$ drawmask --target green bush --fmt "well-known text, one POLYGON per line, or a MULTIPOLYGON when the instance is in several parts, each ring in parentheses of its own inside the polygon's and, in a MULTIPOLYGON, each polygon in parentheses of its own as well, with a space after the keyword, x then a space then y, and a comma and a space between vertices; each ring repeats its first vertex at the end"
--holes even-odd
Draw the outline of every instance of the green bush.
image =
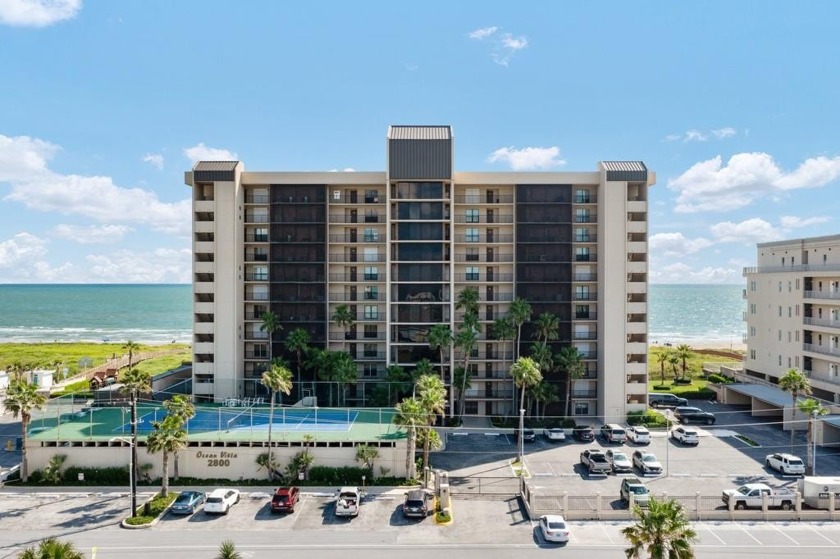
POLYGON ((146 510, 146 504, 142 505, 137 509, 138 515, 132 518, 126 518, 125 523, 131 525, 141 525, 150 524, 156 518, 162 514, 170 504, 174 501, 177 496, 176 492, 170 492, 165 498, 158 494, 148 504, 148 510, 146 510))
POLYGON ((308 471, 308 482, 314 485, 339 486, 348 485, 361 485, 363 475, 370 479, 370 473, 367 468, 351 466, 339 467, 313 466, 308 471))
POLYGON ((735 382, 734 379, 727 377, 728 376, 713 373, 708 376, 708 381, 713 383, 720 384, 729 384, 735 382))
POLYGON ((681 397, 685 398, 689 400, 701 400, 699 399, 708 400, 713 398, 717 395, 713 390, 704 387, 704 388, 688 391, 683 391, 675 394, 681 397))
POLYGON ((639 411, 629 412, 627 418, 627 423, 632 426, 643 425, 649 427, 665 427, 667 422, 665 416, 652 410, 645 411, 639 411))
POLYGON ((65 485, 97 485, 112 486, 125 485, 129 484, 129 472, 127 467, 86 468, 74 466, 69 466, 62 474, 62 480, 65 485), (84 474, 84 481, 78 481, 78 476, 80 473, 84 474))

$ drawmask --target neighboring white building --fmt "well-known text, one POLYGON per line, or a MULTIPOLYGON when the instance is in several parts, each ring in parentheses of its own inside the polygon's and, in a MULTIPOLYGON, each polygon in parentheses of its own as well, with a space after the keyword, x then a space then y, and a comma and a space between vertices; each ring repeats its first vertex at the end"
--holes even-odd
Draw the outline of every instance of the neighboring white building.
POLYGON ((757 267, 745 268, 747 309, 745 313, 747 353, 744 364, 746 375, 775 384, 790 367, 803 370, 809 378, 814 397, 827 401, 840 404, 840 235, 826 236, 757 244, 757 267))
MULTIPOLYGON (((193 392, 197 401, 221 401, 228 397, 250 397, 263 394, 258 378, 268 365, 270 335, 261 329, 263 312, 273 311, 284 328, 275 335, 271 355, 285 357, 296 371, 296 355, 282 343, 289 332, 299 328, 308 331, 311 346, 348 351, 357 363, 359 381, 347 390, 347 405, 380 405, 389 388, 384 382, 386 367, 396 364, 410 371, 421 358, 428 358, 449 384, 460 353, 446 351, 443 360, 428 344, 429 328, 442 322, 456 331, 464 313, 454 303, 465 287, 478 288, 482 331, 470 361, 472 384, 466 395, 466 414, 483 416, 515 414, 518 407, 509 373, 514 353, 511 341, 493 339, 492 325, 518 296, 532 304, 532 320, 545 311, 559 317, 559 339, 550 343, 554 350, 573 344, 584 354, 586 371, 572 386, 571 414, 623 421, 627 412, 647 408, 648 189, 656 178, 640 161, 602 161, 593 172, 454 172, 453 134, 450 126, 392 126, 387 133, 386 170, 375 172, 246 172, 242 162, 198 162, 184 179, 192 187, 194 322, 193 392), (339 305, 347 305, 355 319, 352 325, 337 325, 331 319, 339 305)), ((294 401, 312 394, 327 403, 330 390, 305 369, 295 376, 294 401)), ((546 376, 564 399, 565 375, 558 372, 546 376)), ((523 326, 520 355, 528 355, 533 327, 523 326)), ((548 415, 564 415, 559 403, 549 406, 548 415)))

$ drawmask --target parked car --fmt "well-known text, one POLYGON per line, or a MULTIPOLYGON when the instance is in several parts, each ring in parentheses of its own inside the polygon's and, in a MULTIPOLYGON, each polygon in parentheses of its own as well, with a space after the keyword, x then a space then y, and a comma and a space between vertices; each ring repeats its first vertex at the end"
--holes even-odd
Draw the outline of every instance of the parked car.
POLYGON ((682 426, 679 426, 671 431, 671 437, 677 441, 684 445, 699 445, 699 432, 694 428, 682 426))
POLYGON ((626 432, 619 424, 605 424, 600 429, 600 433, 605 442, 623 444, 626 439, 626 432))
POLYGON ((766 456, 765 462, 768 467, 776 470, 784 474, 805 475, 805 467, 802 459, 794 455, 786 453, 774 453, 766 456))
POLYGON ((295 505, 298 503, 300 496, 299 488, 295 486, 289 487, 281 487, 276 490, 272 498, 270 506, 272 513, 281 512, 293 513, 295 505))
MULTIPOLYGON (((523 438, 522 436, 524 442, 535 442, 536 438, 535 430, 529 428, 525 428, 523 432, 523 438)), ((519 441, 519 433, 520 433, 519 429, 514 429, 514 437, 517 442, 519 441)))
POLYGON ((417 517, 424 518, 431 513, 431 507, 429 506, 432 495, 429 491, 418 489, 410 491, 405 494, 405 499, 402 508, 402 512, 405 517, 417 517))
POLYGON ((566 437, 565 432, 562 428, 546 428, 543 430, 543 434, 546 439, 552 442, 561 442, 565 441, 566 437))
POLYGON ((784 510, 790 510, 794 505, 796 496, 794 492, 786 489, 775 489, 761 483, 744 484, 736 489, 727 489, 722 492, 722 500, 724 504, 729 505, 730 501, 734 501, 733 507, 737 510, 742 510, 752 507, 762 507, 766 499, 768 507, 775 508, 780 508, 784 510))
POLYGON ((651 440, 650 432, 645 426, 631 426, 626 429, 626 436, 628 440, 636 444, 650 444, 651 440))
POLYGON ((578 426, 573 429, 572 436, 574 439, 580 442, 590 442, 594 441, 595 435, 593 428, 589 426, 578 426))
POLYGON ((611 470, 612 468, 604 453, 598 448, 589 448, 580 453, 580 464, 587 469, 590 475, 599 474, 607 475, 611 470))
POLYGON ((641 507, 647 507, 650 499, 650 492, 643 482, 637 478, 633 477, 623 478, 620 490, 620 498, 623 504, 629 504, 630 500, 631 493, 633 497, 633 502, 641 507))
POLYGON ((539 518, 539 526, 543 536, 546 541, 565 543, 569 542, 570 530, 563 516, 557 515, 544 515, 539 518))
POLYGON ((240 501, 240 494, 239 490, 233 489, 216 489, 208 495, 203 509, 206 514, 227 514, 232 506, 240 501))
POLYGON ((632 472, 633 465, 631 460, 627 454, 619 450, 608 449, 606 453, 607 460, 611 465, 613 473, 632 472))
POLYGON ((633 464, 641 471, 643 475, 652 474, 661 474, 662 470, 662 466, 653 453, 638 450, 633 453, 633 464))
POLYGON ((692 423, 704 423, 708 425, 715 424, 716 419, 713 413, 707 412, 695 407, 680 406, 674 409, 674 417, 680 422, 684 424, 692 423))
POLYGON ((206 495, 204 492, 196 491, 182 491, 176 498, 171 507, 170 510, 173 514, 192 514, 206 501, 206 495))
POLYGON ((663 407, 667 407, 688 406, 688 401, 684 398, 678 397, 673 394, 667 393, 649 393, 648 398, 648 402, 650 407, 658 408, 663 407))

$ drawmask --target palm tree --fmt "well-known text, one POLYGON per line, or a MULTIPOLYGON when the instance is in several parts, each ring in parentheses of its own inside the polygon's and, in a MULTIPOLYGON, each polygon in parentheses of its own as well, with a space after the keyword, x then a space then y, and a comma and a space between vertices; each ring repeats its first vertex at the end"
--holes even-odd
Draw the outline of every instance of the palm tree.
MULTIPOLYGON (((542 375, 537 364, 529 357, 521 357, 516 360, 510 371, 517 387, 521 388, 520 405, 520 410, 524 409, 525 392, 527 388, 535 386, 542 380, 542 375)), ((520 442, 524 429, 524 418, 521 411, 519 424, 520 442)), ((523 457, 521 441, 518 447, 518 459, 521 463, 523 457)))
POLYGON ((356 384, 358 380, 358 370, 355 362, 348 352, 335 352, 332 361, 332 366, 334 378, 337 383, 339 391, 339 401, 338 405, 346 405, 346 392, 349 384, 356 384))
POLYGON ((336 307, 336 309, 331 319, 340 327, 343 328, 351 326, 354 322, 355 318, 348 305, 346 304, 341 304, 336 307))
POLYGON ((791 430, 790 451, 792 454, 794 445, 795 433, 795 422, 793 422, 796 413, 798 396, 803 395, 809 395, 812 393, 809 378, 801 371, 795 368, 791 368, 779 378, 778 385, 783 391, 791 393, 792 400, 791 413, 791 430))
POLYGON ((444 412, 446 400, 446 389, 442 380, 437 375, 423 375, 418 378, 416 383, 417 393, 417 397, 422 407, 425 414, 423 460, 424 470, 429 467, 429 455, 431 439, 429 433, 437 420, 437 416, 444 412))
POLYGON ((798 410, 809 418, 807 437, 807 457, 808 475, 815 475, 815 450, 814 446, 815 428, 816 417, 823 416, 830 412, 817 400, 809 398, 798 402, 798 410))
POLYGON ((297 370, 297 379, 296 384, 298 388, 298 400, 300 400, 302 392, 301 377, 301 368, 302 356, 309 348, 310 337, 308 331, 301 328, 296 328, 289 333, 286 339, 285 345, 287 349, 296 354, 297 370))
POLYGON ((455 308, 464 310, 465 315, 472 314, 477 315, 479 310, 479 294, 477 288, 473 287, 467 287, 460 292, 455 303, 455 308))
POLYGON ((636 505, 633 512, 640 520, 634 525, 623 529, 622 533, 632 547, 625 549, 625 554, 628 559, 641 559, 643 551, 651 559, 691 559, 695 557, 692 545, 697 539, 697 533, 691 527, 690 523, 681 506, 676 500, 659 501, 651 497, 646 510, 636 505))
POLYGON ((416 429, 424 424, 425 414, 423 407, 419 399, 413 397, 404 399, 395 406, 395 413, 393 417, 393 422, 398 426, 405 428, 407 433, 406 474, 406 480, 412 480, 416 479, 416 466, 414 458, 416 445, 416 429))
POLYGON ((62 542, 53 537, 50 537, 39 542, 37 548, 33 546, 27 547, 18 555, 18 559, 84 559, 84 554, 76 549, 73 543, 67 542, 62 542))
POLYGON ((153 422, 153 431, 147 438, 147 448, 149 452, 153 454, 158 452, 162 452, 162 481, 161 496, 167 496, 169 487, 169 471, 168 466, 170 453, 176 453, 187 446, 187 434, 182 425, 175 416, 167 416, 162 422, 153 422))
MULTIPOLYGON (((167 411, 167 417, 172 417, 179 422, 179 426, 184 426, 191 418, 195 416, 195 408, 191 401, 186 396, 180 395, 174 395, 171 399, 164 402, 164 406, 167 411)), ((178 467, 178 451, 173 451, 174 465, 174 478, 177 480, 179 476, 178 467)))
MULTIPOLYGON (((516 334, 516 329, 510 317, 505 316, 499 318, 493 323, 492 332, 495 338, 503 342, 502 345, 502 369, 506 371, 506 341, 513 340, 516 334)), ((515 406, 515 390, 512 390, 511 409, 512 414, 515 406)))
MULTIPOLYGON (((131 440, 132 462, 135 473, 135 479, 138 479, 139 469, 137 454, 137 404, 140 394, 151 391, 151 376, 149 372, 131 368, 123 375, 121 381, 122 386, 121 391, 129 396, 131 412, 131 440)), ((132 516, 136 515, 136 511, 132 510, 132 516)))
POLYGON ((677 365, 679 364, 680 360, 678 356, 674 352, 669 353, 667 361, 671 365, 675 380, 677 377, 677 365))
POLYGON ((470 371, 461 366, 457 366, 454 371, 453 378, 453 384, 457 401, 461 410, 461 417, 463 414, 463 404, 465 396, 465 392, 472 388, 472 375, 470 371))
POLYGON ((574 380, 582 378, 584 370, 583 356, 576 346, 567 346, 560 349, 556 356, 559 365, 566 373, 566 391, 565 414, 566 418, 570 416, 571 409, 572 389, 574 380))
POLYGON ((676 347, 675 352, 681 361, 682 369, 682 378, 686 377, 687 364, 687 360, 693 356, 692 349, 688 344, 681 344, 676 347))
POLYGON ((520 350, 521 334, 521 328, 524 323, 530 320, 532 311, 530 304, 524 299, 517 297, 512 302, 509 307, 508 313, 513 325, 516 329, 516 341, 514 355, 514 359, 518 359, 520 350))
POLYGON ((440 359, 440 374, 445 383, 444 372, 444 351, 449 349, 453 341, 453 334, 448 324, 439 323, 430 328, 428 338, 430 348, 434 351, 438 351, 440 359))
MULTIPOLYGON (((270 391, 270 407, 268 431, 268 464, 271 465, 273 461, 272 440, 273 414, 274 414, 275 398, 276 393, 279 392, 289 395, 292 388, 292 374, 290 370, 279 362, 273 362, 271 368, 262 374, 261 383, 270 391)), ((273 469, 268 467, 269 479, 273 477, 273 469)))
MULTIPOLYGON (((455 336, 455 344, 463 353, 463 371, 469 371, 469 362, 472 351, 477 347, 478 341, 478 333, 477 324, 470 319, 468 322, 465 315, 465 322, 455 336)), ((467 374, 461 376, 460 382, 454 381, 459 388, 459 400, 460 404, 459 409, 459 415, 462 419, 465 409, 465 393, 467 389, 466 384, 467 374)))
POLYGON ((38 387, 33 383, 29 383, 21 378, 15 378, 6 389, 6 396, 3 402, 5 411, 11 412, 14 418, 21 417, 21 438, 22 444, 20 477, 23 482, 28 481, 27 434, 33 410, 42 409, 47 400, 46 396, 38 392, 38 387))
POLYGON ((533 334, 534 340, 540 340, 545 344, 547 344, 549 340, 554 340, 558 339, 559 323, 559 319, 556 315, 546 312, 539 314, 534 324, 535 328, 533 334))
POLYGON ((661 379, 661 385, 664 386, 665 384, 665 366, 668 361, 669 353, 663 349, 659 349, 661 350, 657 354, 657 360, 660 365, 661 379))
POLYGON ((268 333, 269 339, 268 364, 272 363, 273 359, 273 350, 274 334, 279 331, 283 330, 283 326, 280 322, 279 316, 274 312, 269 310, 263 313, 260 317, 261 322, 260 330, 268 333))
POLYGON ((215 559, 242 559, 242 554, 238 551, 236 549, 234 542, 231 540, 224 540, 221 544, 217 555, 215 559))
POLYGON ((386 367, 385 381, 388 387, 388 401, 391 405, 395 405, 407 388, 409 376, 401 366, 393 364, 386 367))
POLYGON ((371 477, 373 476, 375 459, 379 457, 378 449, 374 446, 366 444, 361 444, 356 446, 356 460, 369 470, 371 477))
POLYGON ((129 339, 125 343, 121 348, 128 353, 128 370, 130 371, 133 366, 133 358, 134 354, 139 352, 140 346, 135 342, 129 339))
POLYGON ((557 394, 557 387, 543 379, 533 390, 533 395, 537 405, 537 416, 544 420, 545 416, 545 412, 548 405, 559 401, 559 397, 557 394), (542 414, 540 414, 539 404, 542 403, 542 414))

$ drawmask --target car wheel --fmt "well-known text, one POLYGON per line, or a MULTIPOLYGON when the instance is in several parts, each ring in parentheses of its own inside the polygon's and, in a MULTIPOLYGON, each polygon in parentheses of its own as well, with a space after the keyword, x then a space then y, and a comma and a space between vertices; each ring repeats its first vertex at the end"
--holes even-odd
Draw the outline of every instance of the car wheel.
POLYGON ((738 510, 745 510, 746 506, 744 502, 738 502, 737 504, 736 502, 735 509, 738 510))
POLYGON ((781 509, 785 511, 789 511, 791 508, 791 502, 787 501, 783 501, 781 505, 781 509))
POLYGON ((711 419, 707 419, 706 422, 707 425, 711 425, 714 424, 714 420, 710 418, 711 419))

